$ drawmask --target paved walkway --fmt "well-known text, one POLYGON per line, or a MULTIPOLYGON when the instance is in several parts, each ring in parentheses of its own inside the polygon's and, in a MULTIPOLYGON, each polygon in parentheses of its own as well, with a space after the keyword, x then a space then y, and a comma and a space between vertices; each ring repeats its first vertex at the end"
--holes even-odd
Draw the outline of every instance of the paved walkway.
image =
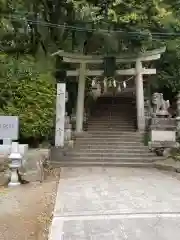
POLYGON ((154 169, 108 168, 80 168, 63 168, 60 181, 51 232, 49 240, 141 240, 180 240, 180 182, 177 177, 154 169))

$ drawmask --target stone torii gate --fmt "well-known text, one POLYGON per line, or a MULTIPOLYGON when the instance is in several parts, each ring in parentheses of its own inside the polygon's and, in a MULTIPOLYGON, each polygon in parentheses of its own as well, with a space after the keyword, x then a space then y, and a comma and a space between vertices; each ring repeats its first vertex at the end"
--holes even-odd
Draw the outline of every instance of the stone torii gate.
MULTIPOLYGON (((162 53, 164 53, 166 49, 164 46, 163 48, 157 49, 151 51, 147 51, 144 53, 134 54, 122 56, 116 56, 116 63, 135 63, 135 67, 133 68, 121 70, 116 70, 116 75, 122 75, 135 76, 136 94, 137 118, 137 127, 139 131, 144 131, 145 127, 144 104, 143 78, 143 75, 147 75, 156 74, 156 69, 149 69, 143 68, 142 63, 151 61, 156 60, 160 58, 162 53)), ((102 76, 104 71, 102 70, 91 70, 87 69, 87 64, 102 64, 104 60, 104 56, 100 55, 87 55, 72 53, 68 53, 61 50, 52 54, 52 56, 58 55, 62 57, 64 62, 79 64, 79 69, 67 71, 67 76, 79 76, 78 89, 77 105, 76 116, 76 132, 79 133, 83 131, 84 102, 85 85, 86 77, 89 76, 102 76)))

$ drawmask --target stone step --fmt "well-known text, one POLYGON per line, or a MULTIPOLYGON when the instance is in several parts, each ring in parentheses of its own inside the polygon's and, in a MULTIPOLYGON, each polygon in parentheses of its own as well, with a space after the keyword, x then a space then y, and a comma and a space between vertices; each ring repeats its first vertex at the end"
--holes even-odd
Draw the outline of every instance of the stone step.
POLYGON ((100 105, 100 103, 95 106, 95 109, 104 108, 108 108, 115 109, 129 107, 129 108, 133 108, 133 105, 135 104, 133 104, 130 102, 131 103, 125 102, 121 104, 119 103, 115 104, 109 103, 101 103, 100 105))
POLYGON ((107 102, 99 102, 97 101, 95 106, 98 106, 96 107, 101 106, 120 106, 129 105, 131 108, 133 103, 134 106, 135 104, 131 101, 121 101, 123 100, 116 102, 111 101, 107 102))
POLYGON ((132 125, 135 123, 132 121, 125 121, 127 120, 121 121, 115 121, 108 119, 110 120, 102 121, 97 121, 99 120, 95 121, 88 121, 88 125, 90 126, 92 125, 97 126, 102 125, 106 126, 107 125, 112 125, 110 126, 114 125, 112 126, 116 125, 114 126, 119 125, 117 126, 121 125, 120 126, 132 125))
POLYGON ((95 114, 99 114, 101 113, 106 115, 111 114, 112 114, 112 113, 116 115, 116 114, 118 115, 123 114, 121 115, 133 116, 135 113, 136 115, 136 113, 133 108, 129 108, 129 106, 125 106, 124 108, 120 107, 115 108, 109 107, 101 107, 100 109, 100 107, 96 109, 94 109, 93 113, 95 114))
POLYGON ((134 133, 135 131, 135 126, 131 125, 123 126, 122 125, 120 126, 114 125, 116 126, 108 125, 103 125, 97 126, 89 125, 87 126, 88 130, 89 131, 93 130, 96 131, 100 130, 102 131, 108 129, 106 130, 110 130, 117 131, 115 130, 123 132, 131 130, 133 130, 134 133))
POLYGON ((134 104, 130 103, 118 104, 114 104, 114 105, 110 103, 111 104, 97 104, 94 108, 95 110, 100 109, 112 109, 110 110, 115 109, 115 110, 118 109, 126 109, 126 107, 131 108, 129 109, 134 109, 134 104))
POLYGON ((114 127, 115 128, 116 126, 117 130, 119 128, 123 128, 132 127, 136 124, 135 123, 127 124, 129 123, 121 124, 117 123, 115 124, 111 124, 110 122, 106 124, 100 124, 102 123, 98 124, 88 124, 88 123, 86 124, 90 127, 97 127, 95 128, 102 127, 114 127))
POLYGON ((96 122, 101 122, 99 121, 104 122, 106 122, 110 120, 116 122, 118 121, 121 122, 127 121, 132 122, 137 119, 131 117, 125 116, 120 115, 122 116, 102 116, 101 114, 101 117, 95 116, 90 117, 89 120, 89 121, 96 122))
POLYGON ((117 104, 128 103, 126 102, 131 103, 136 100, 132 99, 128 98, 130 99, 121 98, 115 99, 113 96, 112 99, 104 99, 106 98, 102 99, 104 98, 97 99, 97 102, 100 102, 106 104, 112 103, 113 100, 113 104, 117 104))
MULTIPOLYGON (((123 118, 131 120, 132 119, 136 119, 136 115, 132 114, 132 112, 130 112, 126 114, 122 114, 122 111, 116 113, 108 111, 104 112, 99 110, 99 112, 97 113, 93 113, 91 116, 91 118, 105 120, 107 118, 122 119, 120 118, 125 119, 123 118)), ((130 109, 129 111, 131 111, 130 109)))
POLYGON ((128 141, 110 141, 112 142, 106 141, 101 141, 97 142, 91 141, 83 141, 83 137, 80 141, 80 139, 76 140, 76 144, 77 144, 83 147, 84 146, 90 146, 107 147, 108 149, 108 146, 112 146, 112 144, 115 148, 116 146, 118 147, 122 146, 123 147, 129 146, 134 147, 140 147, 140 146, 144 147, 143 143, 140 141, 136 141, 132 142, 128 141))
POLYGON ((105 136, 107 137, 86 137, 78 138, 77 141, 82 143, 82 142, 87 143, 92 143, 96 144, 101 143, 117 143, 115 144, 128 142, 131 143, 143 143, 143 140, 140 136, 139 138, 135 137, 131 136, 133 137, 127 136, 126 138, 125 136, 121 137, 117 136, 118 137, 113 137, 109 136, 111 137, 105 136))
POLYGON ((102 120, 100 117, 92 117, 88 119, 88 122, 97 123, 105 123, 109 122, 116 123, 124 123, 128 122, 126 123, 131 122, 129 123, 136 121, 136 119, 133 119, 129 117, 126 117, 120 116, 116 118, 112 117, 103 116, 102 120))
POLYGON ((127 108, 131 109, 135 109, 134 105, 130 103, 126 103, 128 104, 114 104, 116 105, 110 104, 97 104, 94 108, 95 111, 101 109, 108 109, 112 111, 113 110, 123 109, 127 110, 127 108))
POLYGON ((122 118, 124 117, 120 118, 122 117, 115 118, 107 117, 103 119, 97 118, 92 119, 94 118, 92 118, 88 120, 88 122, 97 123, 106 123, 110 121, 114 123, 124 123, 128 122, 126 123, 131 123, 135 121, 136 120, 134 120, 130 118, 122 118))
POLYGON ((127 120, 128 121, 132 121, 136 119, 136 117, 134 117, 130 115, 131 116, 125 115, 108 115, 110 114, 106 115, 102 115, 102 114, 98 116, 97 114, 97 116, 93 115, 89 118, 89 120, 100 121, 104 122, 103 121, 111 120, 114 121, 112 120, 117 121, 123 121, 127 120))
POLYGON ((94 162, 98 161, 101 162, 119 162, 153 162, 158 160, 162 160, 162 158, 156 156, 152 157, 138 157, 134 156, 127 157, 129 156, 119 157, 114 156, 108 157, 103 157, 85 156, 67 156, 69 155, 62 157, 62 161, 66 161, 65 160, 68 162, 73 161, 94 162))
POLYGON ((100 104, 105 105, 121 105, 126 104, 130 104, 135 100, 129 99, 122 99, 124 98, 114 99, 115 98, 107 99, 103 98, 101 99, 97 99, 96 103, 98 104, 96 105, 102 105, 100 104))
POLYGON ((117 153, 115 154, 127 153, 134 154, 139 153, 137 154, 146 153, 144 154, 150 153, 148 149, 149 148, 144 147, 137 149, 133 149, 132 147, 130 148, 107 148, 109 149, 105 148, 101 148, 97 147, 98 148, 85 147, 81 149, 76 146, 73 150, 73 152, 79 153, 77 152, 89 154, 90 153, 94 154, 95 153, 99 153, 103 154, 110 153, 112 152, 113 154, 117 153))
POLYGON ((96 127, 103 126, 126 126, 133 125, 136 123, 133 121, 128 121, 130 122, 126 121, 117 121, 107 120, 106 122, 98 121, 94 122, 88 121, 88 125, 91 126, 98 126, 96 127))
POLYGON ((108 136, 100 136, 96 137, 96 136, 87 137, 83 137, 82 140, 82 141, 89 142, 95 142, 95 143, 108 141, 109 142, 125 141, 132 141, 137 142, 135 141, 140 142, 144 141, 143 140, 141 136, 138 137, 134 136, 120 136, 118 135, 114 136, 110 136, 106 135, 108 136))
POLYGON ((127 113, 125 110, 118 109, 117 111, 112 111, 111 109, 111 111, 107 109, 105 110, 99 109, 96 111, 94 111, 92 116, 97 116, 101 117, 105 116, 109 117, 107 116, 112 116, 117 117, 122 116, 131 117, 135 118, 136 114, 133 110, 129 109, 128 109, 127 113))
POLYGON ((135 99, 129 98, 127 99, 123 97, 124 98, 117 98, 117 99, 114 97, 109 98, 101 97, 97 99, 97 104, 119 104, 128 103, 126 102, 130 103, 136 100, 133 100, 135 99))
MULTIPOLYGON (((98 124, 94 125, 96 124, 90 124, 86 125, 88 126, 88 129, 95 128, 98 130, 98 127, 101 131, 102 129, 103 127, 106 131, 106 128, 113 128, 114 130, 118 129, 116 130, 120 129, 119 130, 128 129, 126 128, 130 127, 130 129, 134 128, 134 125, 136 125, 132 123, 130 124, 102 124, 96 125, 98 124)), ((125 133, 126 130, 124 130, 125 133)))
POLYGON ((101 166, 108 167, 122 167, 145 168, 151 168, 155 167, 154 164, 154 163, 150 162, 152 163, 146 162, 147 163, 137 162, 115 162, 107 161, 101 162, 103 161, 90 162, 92 161, 86 162, 78 161, 74 162, 70 161, 51 161, 50 164, 54 167, 88 167, 86 166, 93 167, 101 166))
POLYGON ((98 124, 100 125, 93 125, 95 124, 89 125, 87 124, 88 129, 103 131, 104 130, 109 131, 107 130, 112 130, 116 131, 116 130, 127 132, 125 131, 129 132, 129 129, 132 130, 136 131, 135 130, 135 124, 117 125, 119 124, 109 125, 111 124, 104 125, 98 124))
POLYGON ((123 137, 131 137, 131 139, 134 138, 139 137, 143 139, 143 133, 140 133, 136 131, 135 130, 131 132, 132 131, 125 131, 113 129, 114 130, 108 130, 104 129, 106 130, 90 130, 82 132, 82 134, 80 134, 81 138, 89 138, 93 137, 98 138, 103 138, 101 137, 105 138, 106 136, 109 137, 113 138, 113 137, 117 138, 118 137, 122 138, 123 137))
POLYGON ((92 133, 93 134, 89 133, 88 132, 87 138, 93 138, 91 139, 96 138, 116 138, 114 139, 120 138, 120 139, 124 138, 125 141, 126 138, 131 139, 143 139, 143 136, 135 135, 133 131, 132 134, 130 131, 129 134, 122 134, 118 132, 116 133, 98 133, 100 134, 96 133, 98 134, 92 133))
POLYGON ((136 120, 136 117, 135 117, 131 115, 124 115, 118 114, 120 115, 110 114, 112 115, 107 114, 107 115, 102 113, 101 115, 91 115, 91 118, 90 116, 89 120, 93 119, 92 120, 102 121, 113 120, 121 121, 122 119, 122 121, 126 120, 128 121, 132 121, 136 120))
POLYGON ((135 124, 135 121, 127 122, 126 121, 119 123, 121 122, 114 122, 110 120, 106 122, 100 122, 102 121, 96 122, 94 122, 94 123, 90 121, 87 122, 88 126, 92 126, 96 127, 103 126, 113 126, 117 127, 115 126, 119 127, 120 126, 125 127, 130 125, 131 126, 135 124))
POLYGON ((129 109, 135 110, 134 106, 131 105, 133 104, 125 104, 123 105, 119 104, 112 106, 114 105, 108 104, 110 105, 96 105, 98 106, 94 107, 94 111, 103 110, 101 111, 105 110, 114 111, 124 110, 126 113, 128 108, 129 109))
POLYGON ((93 113, 97 113, 96 114, 103 112, 101 113, 109 114, 107 113, 121 114, 119 113, 126 115, 131 115, 136 114, 136 113, 135 109, 127 105, 127 106, 122 107, 120 106, 114 107, 108 106, 110 107, 104 107, 106 106, 95 108, 93 109, 93 113))
POLYGON ((136 137, 140 137, 142 138, 144 136, 143 133, 139 133, 139 132, 134 130, 133 132, 118 130, 114 128, 109 130, 108 128, 106 131, 106 127, 104 130, 97 130, 99 129, 95 130, 92 130, 84 131, 84 136, 88 137, 92 137, 107 136, 115 136, 115 137, 119 136, 123 137, 123 136, 127 137, 125 136, 136 137))
POLYGON ((117 157, 118 159, 131 157, 142 158, 153 157, 151 158, 157 157, 151 152, 140 152, 142 153, 134 152, 119 152, 121 153, 109 151, 110 152, 93 152, 89 151, 85 152, 81 151, 75 151, 67 153, 67 156, 72 157, 79 157, 81 158, 94 157, 95 159, 100 158, 104 159, 105 158, 109 158, 109 159, 117 157))
POLYGON ((111 104, 96 104, 98 105, 94 106, 94 110, 103 109, 108 109, 112 111, 113 110, 123 109, 127 110, 127 108, 131 109, 135 109, 135 105, 131 103, 125 103, 123 104, 113 104, 115 105, 111 104))
POLYGON ((124 131, 131 133, 134 133, 136 129, 134 128, 136 127, 126 128, 114 128, 110 127, 98 128, 99 129, 95 128, 90 127, 90 129, 87 125, 87 128, 85 130, 91 131, 95 131, 102 130, 102 131, 107 129, 107 130, 111 131, 110 130, 121 132, 119 131, 123 132, 124 131))
POLYGON ((108 101, 100 101, 102 102, 98 101, 96 102, 97 104, 97 106, 102 105, 110 105, 115 106, 120 105, 121 106, 126 105, 130 105, 134 102, 130 100, 131 101, 124 101, 123 99, 119 99, 119 101, 110 101, 112 100, 108 101))
POLYGON ((95 111, 102 110, 107 110, 105 109, 112 111, 122 110, 120 109, 127 111, 127 109, 133 109, 134 111, 134 107, 130 104, 126 104, 122 105, 121 104, 113 105, 110 104, 106 105, 102 104, 104 105, 97 105, 94 109, 95 111))
POLYGON ((94 111, 98 111, 99 110, 104 111, 109 110, 111 112, 115 111, 116 112, 121 111, 119 110, 123 110, 123 112, 129 112, 126 110, 130 109, 134 111, 135 109, 135 108, 128 104, 124 105, 115 105, 117 106, 108 105, 104 106, 106 105, 96 106, 98 107, 94 108, 94 111))
POLYGON ((100 123, 108 123, 106 122, 112 123, 110 122, 115 123, 119 123, 117 124, 122 123, 133 123, 137 120, 135 119, 133 119, 129 117, 130 118, 126 117, 120 117, 119 115, 119 117, 115 119, 116 118, 112 118, 104 116, 101 120, 99 117, 97 117, 93 119, 92 118, 87 120, 89 121, 87 122, 91 123, 95 123, 93 124, 100 123))
MULTIPOLYGON (((129 123, 123 124, 118 124, 120 123, 114 124, 110 124, 112 123, 106 124, 88 124, 88 123, 86 124, 90 127, 100 128, 98 127, 109 127, 118 128, 116 129, 121 128, 122 129, 123 128, 132 127, 136 124, 135 123, 127 124, 129 123)), ((126 131, 125 129, 124 131, 126 131)))
POLYGON ((119 153, 124 152, 135 152, 139 153, 144 152, 148 153, 149 151, 148 147, 146 146, 136 146, 134 147, 129 145, 125 146, 121 145, 120 146, 118 145, 117 147, 113 145, 97 145, 90 146, 92 145, 75 145, 73 150, 76 151, 88 152, 93 151, 93 152, 100 151, 105 153, 108 152, 115 152, 119 153))
POLYGON ((118 117, 123 116, 127 117, 131 117, 135 118, 136 116, 136 112, 132 111, 134 110, 128 109, 127 113, 125 110, 121 109, 118 109, 116 112, 115 110, 113 111, 109 109, 103 110, 105 109, 98 109, 97 111, 93 111, 92 115, 90 116, 96 116, 100 117, 107 116, 107 117, 109 116, 118 117))
POLYGON ((102 131, 98 130, 96 131, 89 131, 87 132, 87 136, 90 135, 88 136, 95 135, 99 135, 97 136, 102 135, 119 135, 123 136, 123 135, 127 136, 125 135, 132 136, 139 136, 143 137, 143 133, 138 132, 136 131, 132 132, 128 132, 124 131, 125 132, 119 131, 108 131, 106 130, 102 131))
POLYGON ((106 114, 111 113, 113 113, 119 115, 121 113, 123 115, 130 115, 128 116, 134 115, 131 113, 135 113, 133 114, 137 113, 134 111, 134 108, 131 108, 128 106, 121 107, 117 106, 116 108, 112 108, 111 106, 107 107, 99 107, 95 109, 94 109, 93 113, 97 113, 95 114, 102 113, 106 114))
POLYGON ((118 116, 122 115, 129 116, 135 116, 136 112, 135 113, 134 109, 132 109, 127 106, 123 108, 119 108, 119 106, 116 110, 115 107, 113 110, 111 107, 107 108, 99 108, 94 110, 93 113, 94 114, 100 115, 100 113, 105 114, 107 116, 109 114, 113 114, 118 116))
POLYGON ((118 106, 117 108, 112 108, 111 106, 109 107, 100 107, 93 109, 93 114, 95 114, 100 115, 101 113, 106 115, 114 113, 112 114, 114 114, 118 116, 121 115, 131 116, 135 116, 136 112, 134 108, 130 108, 129 106, 122 107, 124 108, 118 106))
POLYGON ((107 109, 106 110, 98 109, 97 111, 93 111, 92 117, 93 116, 97 116, 101 117, 105 116, 109 117, 107 116, 121 117, 119 116, 131 117, 135 118, 136 114, 136 112, 132 111, 134 110, 128 109, 127 113, 126 111, 122 109, 118 109, 116 112, 114 109, 114 111, 107 109))
POLYGON ((136 115, 130 114, 132 113, 122 114, 122 112, 114 113, 108 111, 104 112, 100 111, 102 112, 99 112, 90 116, 90 119, 98 120, 102 120, 102 121, 107 119, 124 120, 122 119, 128 120, 132 120, 136 119, 136 115))
POLYGON ((135 117, 134 119, 130 117, 122 116, 115 117, 111 116, 113 117, 107 116, 103 116, 102 118, 98 117, 95 117, 93 116, 87 120, 90 122, 95 123, 106 123, 110 121, 112 121, 114 123, 120 122, 121 123, 128 122, 132 122, 136 121, 135 117))
POLYGON ((95 122, 89 121, 86 123, 90 126, 98 126, 96 127, 100 126, 104 126, 102 125, 107 126, 107 125, 114 126, 125 126, 134 125, 136 121, 125 121, 127 120, 121 121, 117 121, 107 120, 106 122, 98 121, 95 122))
POLYGON ((83 151, 98 150, 103 152, 103 151, 107 152, 112 151, 117 151, 115 152, 121 151, 119 152, 124 151, 122 152, 129 151, 141 152, 145 151, 148 152, 149 150, 148 146, 144 146, 143 144, 139 145, 127 145, 120 144, 116 145, 112 144, 96 144, 90 145, 92 144, 86 144, 82 145, 82 144, 75 143, 74 150, 79 150, 81 149, 83 151))
POLYGON ((130 120, 132 121, 124 120, 119 120, 115 121, 110 119, 108 119, 105 121, 98 120, 94 121, 89 120, 88 123, 88 125, 97 125, 95 126, 104 125, 125 125, 134 124, 135 121, 130 120))

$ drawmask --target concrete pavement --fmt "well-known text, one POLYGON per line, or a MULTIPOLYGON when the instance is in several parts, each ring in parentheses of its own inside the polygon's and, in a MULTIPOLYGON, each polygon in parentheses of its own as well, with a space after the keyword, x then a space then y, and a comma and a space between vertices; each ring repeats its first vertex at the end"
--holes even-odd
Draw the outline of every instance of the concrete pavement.
POLYGON ((62 171, 59 185, 55 208, 49 240, 126 240, 179 240, 180 236, 180 182, 178 177, 153 169, 123 168, 108 168, 98 167, 94 168, 89 167, 63 168, 62 171))

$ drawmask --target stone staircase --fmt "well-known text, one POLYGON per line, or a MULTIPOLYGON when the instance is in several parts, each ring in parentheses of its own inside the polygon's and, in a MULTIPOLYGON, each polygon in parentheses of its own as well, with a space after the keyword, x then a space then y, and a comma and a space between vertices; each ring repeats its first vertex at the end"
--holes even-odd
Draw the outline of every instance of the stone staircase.
POLYGON ((109 166, 138 166, 136 167, 152 166, 154 162, 161 159, 149 151, 147 146, 144 146, 143 139, 143 134, 136 131, 136 110, 132 98, 118 96, 114 97, 110 96, 102 96, 97 100, 96 107, 92 115, 88 121, 87 131, 80 137, 76 139, 74 148, 67 152, 66 156, 59 160, 59 164, 62 166, 100 166, 104 165, 109 166))

